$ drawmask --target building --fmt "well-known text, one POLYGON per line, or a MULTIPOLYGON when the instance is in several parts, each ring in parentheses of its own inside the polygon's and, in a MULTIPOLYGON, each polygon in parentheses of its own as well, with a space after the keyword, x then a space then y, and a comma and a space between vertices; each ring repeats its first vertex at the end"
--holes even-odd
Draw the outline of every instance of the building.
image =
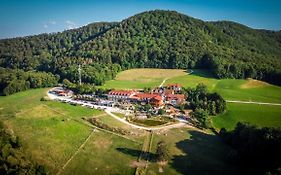
POLYGON ((54 88, 51 92, 59 96, 72 96, 73 94, 74 93, 70 90, 59 87, 58 88, 54 88))
POLYGON ((154 96, 154 97, 150 99, 149 103, 153 106, 158 107, 162 106, 164 103, 162 97, 159 95, 158 95, 154 96))
POLYGON ((156 93, 138 93, 134 95, 131 99, 131 101, 135 101, 148 103, 152 105, 153 106, 154 106, 158 107, 164 105, 162 96, 156 93))
POLYGON ((113 90, 109 92, 108 95, 108 99, 113 101, 122 100, 127 100, 136 94, 136 92, 135 91, 127 90, 113 90))
POLYGON ((177 92, 182 90, 182 85, 178 84, 171 84, 167 85, 168 88, 173 90, 177 92))
POLYGON ((167 94, 165 99, 166 101, 167 102, 175 106, 176 105, 178 105, 184 102, 185 98, 184 94, 167 94))

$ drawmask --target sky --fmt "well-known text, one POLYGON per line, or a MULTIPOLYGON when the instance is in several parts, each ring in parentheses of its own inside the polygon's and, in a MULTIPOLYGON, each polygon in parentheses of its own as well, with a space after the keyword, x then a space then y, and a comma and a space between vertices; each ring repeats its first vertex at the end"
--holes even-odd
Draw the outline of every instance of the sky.
POLYGON ((8 38, 38 34, 43 33, 50 33, 63 31, 69 29, 76 28, 94 22, 105 21, 109 22, 116 21, 120 21, 141 12, 158 9, 169 10, 174 10, 187 15, 207 21, 228 20, 238 22, 253 28, 275 30, 281 30, 281 0, 98 0, 11 0, 0 0, 0 38, 8 38))

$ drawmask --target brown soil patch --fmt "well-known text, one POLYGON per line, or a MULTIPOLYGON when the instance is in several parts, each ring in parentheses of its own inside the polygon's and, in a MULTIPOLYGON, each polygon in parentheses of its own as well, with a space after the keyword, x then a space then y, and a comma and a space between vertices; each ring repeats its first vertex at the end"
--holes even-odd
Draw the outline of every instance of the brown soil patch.
POLYGON ((137 167, 145 167, 149 164, 145 161, 135 161, 135 160, 131 162, 130 167, 136 168, 137 167))
POLYGON ((243 84, 239 87, 242 89, 259 88, 261 87, 268 86, 269 84, 265 82, 257 80, 252 79, 248 79, 246 83, 243 84))
POLYGON ((112 141, 106 138, 96 138, 92 143, 93 145, 99 149, 104 150, 105 150, 111 146, 112 145, 112 141))

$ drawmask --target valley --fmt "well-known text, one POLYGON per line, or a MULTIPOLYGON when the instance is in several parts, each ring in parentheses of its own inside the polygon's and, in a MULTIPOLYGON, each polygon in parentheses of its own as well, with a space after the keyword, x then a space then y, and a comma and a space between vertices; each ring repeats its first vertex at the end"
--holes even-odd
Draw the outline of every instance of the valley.
MULTIPOLYGON (((23 146, 27 153, 31 155, 33 159, 46 166, 48 171, 53 174, 74 174, 78 173, 89 174, 94 172, 98 174, 118 173, 125 174, 134 174, 138 166, 137 161, 146 137, 147 131, 129 126, 111 117, 104 111, 52 101, 40 101, 41 97, 45 95, 48 89, 33 89, 0 98, 0 112, 1 120, 14 132, 21 138, 23 146), (90 117, 99 118, 108 125, 127 130, 133 133, 125 136, 98 128, 83 119, 90 117)), ((224 162, 224 154, 230 149, 209 130, 203 131, 184 126, 179 128, 167 129, 153 131, 153 136, 147 168, 140 170, 147 174, 161 173, 166 174, 195 174, 209 172, 220 174, 227 172, 234 175, 235 167, 224 162), (154 157, 157 142, 163 139, 168 143, 172 158, 166 164, 160 164, 154 161, 154 157), (194 163, 200 159, 200 163, 194 163), (210 151, 213 153, 206 156, 210 151)), ((251 80, 217 80, 203 70, 194 70, 194 74, 188 74, 181 70, 149 69, 134 69, 119 73, 116 79, 106 82, 105 86, 112 88, 117 84, 116 88, 125 88, 127 84, 132 84, 142 76, 142 81, 153 82, 144 86, 136 86, 137 89, 147 87, 158 87, 166 77, 166 83, 180 83, 185 87, 194 87, 197 83, 204 82, 211 91, 222 93, 224 98, 231 100, 245 100, 273 102, 277 103, 281 101, 280 96, 280 87, 258 82, 258 86, 242 88, 246 85, 251 84, 251 80), (159 72, 158 75, 148 76, 151 72, 159 72), (125 78, 127 83, 120 85, 120 81, 124 81, 125 78), (277 93, 267 93, 269 89, 277 93), (150 72, 146 75, 141 73, 150 72), (171 74, 176 71, 180 73, 171 74)), ((248 122, 260 126, 280 127, 281 123, 281 106, 227 103, 227 111, 223 114, 212 117, 213 126, 217 129, 224 127, 231 130, 237 122, 248 122)))

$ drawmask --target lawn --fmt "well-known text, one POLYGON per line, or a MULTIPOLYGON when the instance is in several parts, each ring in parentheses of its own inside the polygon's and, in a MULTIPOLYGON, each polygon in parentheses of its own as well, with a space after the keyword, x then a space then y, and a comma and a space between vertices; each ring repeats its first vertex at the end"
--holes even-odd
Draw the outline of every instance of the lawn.
POLYGON ((233 166, 225 162, 225 157, 230 149, 217 137, 218 136, 205 134, 197 131, 183 128, 169 130, 163 133, 154 133, 153 140, 152 153, 155 154, 156 150, 157 144, 160 140, 164 140, 167 143, 171 158, 170 159, 167 165, 163 167, 156 163, 152 163, 148 166, 147 173, 148 175, 153 174, 158 174, 161 166, 163 171, 164 172, 160 174, 174 174, 172 175, 181 174, 188 174, 192 175, 203 174, 236 174, 233 166))
POLYGON ((99 87, 105 88, 120 89, 141 89, 145 87, 156 87, 160 85, 164 79, 169 78, 185 75, 186 74, 185 70, 177 69, 148 69, 142 68, 144 69, 132 69, 120 72, 114 80, 107 81, 104 85, 99 87))
POLYGON ((227 112, 221 115, 214 117, 213 117, 212 121, 214 126, 219 129, 224 127, 225 128, 229 130, 233 129, 235 126, 237 122, 248 122, 255 125, 262 127, 281 127, 281 107, 279 106, 260 105, 252 104, 246 104, 228 103, 227 106, 227 112))

